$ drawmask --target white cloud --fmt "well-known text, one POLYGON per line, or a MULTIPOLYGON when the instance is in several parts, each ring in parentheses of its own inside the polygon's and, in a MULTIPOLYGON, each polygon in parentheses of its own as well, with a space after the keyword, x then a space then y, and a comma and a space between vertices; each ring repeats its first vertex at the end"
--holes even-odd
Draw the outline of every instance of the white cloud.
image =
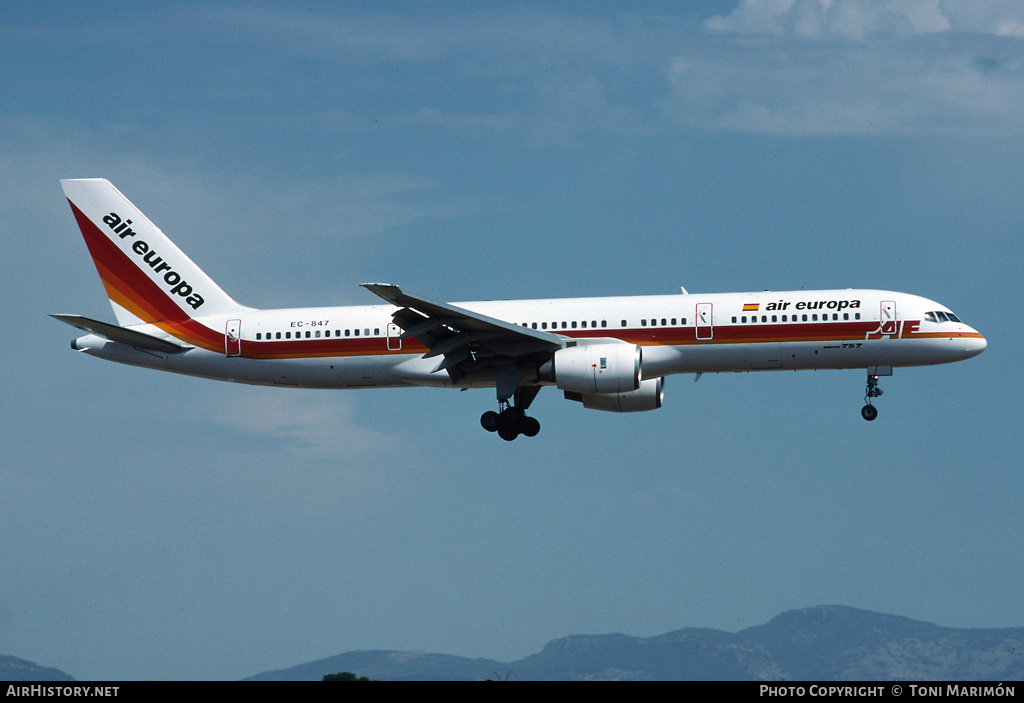
POLYGON ((744 0, 732 13, 707 20, 708 43, 682 52, 670 63, 666 74, 672 97, 667 102, 668 112, 677 122, 717 130, 798 135, 843 134, 917 134, 1003 135, 1024 132, 1024 119, 1019 106, 1024 103, 1024 44, 1009 38, 1024 33, 1024 11, 1019 4, 980 2, 969 11, 954 3, 893 0, 744 0))
POLYGON ((729 15, 711 17, 705 24, 706 28, 717 31, 793 36, 803 38, 818 38, 836 36, 858 39, 877 34, 901 36, 939 32, 950 29, 949 21, 941 9, 939 0, 744 0, 729 15))
POLYGON ((839 37, 857 40, 878 36, 894 36, 903 37, 948 32, 980 33, 1007 37, 1024 38, 1024 4, 1017 0, 974 0, 968 3, 961 0, 744 0, 728 15, 710 17, 705 23, 706 28, 719 32, 758 34, 816 39, 839 37))
POLYGON ((363 397, 358 391, 305 390, 216 384, 216 392, 202 393, 203 414, 216 429, 211 435, 224 434, 224 447, 234 448, 231 457, 218 452, 224 475, 213 479, 232 481, 241 475, 253 488, 253 500, 264 506, 268 487, 274 487, 276 491, 267 514, 293 515, 296 510, 312 513, 338 511, 343 504, 346 512, 375 510, 404 498, 411 478, 408 469, 424 465, 425 461, 406 436, 394 430, 380 410, 382 401, 386 404, 388 391, 374 391, 376 398, 363 397))
POLYGON ((968 2, 961 0, 942 0, 940 4, 943 12, 949 19, 954 31, 983 33, 1006 37, 1024 38, 1024 4, 1017 0, 976 0, 968 2))
POLYGON ((353 400, 332 392, 245 387, 218 394, 214 422, 260 439, 271 439, 282 455, 302 459, 330 460, 393 456, 400 442, 396 436, 359 426, 355 419, 355 405, 353 400))

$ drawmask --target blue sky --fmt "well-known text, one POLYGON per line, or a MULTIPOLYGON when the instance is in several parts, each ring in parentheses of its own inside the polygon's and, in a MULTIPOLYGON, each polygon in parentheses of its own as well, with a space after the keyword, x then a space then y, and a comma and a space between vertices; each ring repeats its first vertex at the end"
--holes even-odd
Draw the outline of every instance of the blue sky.
POLYGON ((412 649, 513 660, 567 634, 621 632, 642 637, 693 625, 735 631, 794 608, 835 602, 960 627, 1023 626, 1021 376, 1008 313, 1020 297, 1024 177, 1024 10, 1015 2, 749 1, 619 4, 334 3, 37 3, 6 6, 0 28, 0 235, 7 351, 0 483, 0 650, 89 679, 234 679, 355 649, 412 649), (712 375, 669 378, 662 410, 630 416, 590 412, 545 390, 532 407, 543 428, 538 438, 505 443, 478 428, 494 394, 420 389, 320 393, 237 386, 118 366, 71 352, 72 332, 46 313, 114 318, 57 182, 68 177, 108 177, 239 302, 260 307, 375 303, 359 282, 386 281, 444 300, 851 287, 895 289, 939 300, 988 337, 988 351, 960 365, 900 370, 884 381, 878 421, 861 420, 864 378, 860 371, 712 375))

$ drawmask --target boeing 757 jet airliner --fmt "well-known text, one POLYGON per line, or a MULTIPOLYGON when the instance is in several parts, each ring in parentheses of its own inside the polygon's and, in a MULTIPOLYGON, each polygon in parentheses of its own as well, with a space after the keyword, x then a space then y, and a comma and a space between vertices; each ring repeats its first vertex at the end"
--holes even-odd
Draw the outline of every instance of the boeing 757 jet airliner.
POLYGON ((424 386, 496 389, 497 409, 482 414, 481 425, 506 440, 538 434, 540 422, 525 413, 542 387, 552 385, 585 408, 617 412, 647 411, 661 408, 666 375, 794 369, 863 369, 868 374, 863 419, 875 420, 879 377, 891 375, 894 367, 940 364, 971 358, 987 348, 985 338, 940 304, 918 296, 882 290, 836 290, 673 295, 445 303, 410 293, 393 284, 363 284, 383 305, 257 310, 236 303, 109 182, 102 179, 62 180, 64 190, 113 307, 118 325, 74 315, 53 316, 88 333, 71 342, 74 350, 125 364, 242 383, 310 388, 350 388, 424 386))

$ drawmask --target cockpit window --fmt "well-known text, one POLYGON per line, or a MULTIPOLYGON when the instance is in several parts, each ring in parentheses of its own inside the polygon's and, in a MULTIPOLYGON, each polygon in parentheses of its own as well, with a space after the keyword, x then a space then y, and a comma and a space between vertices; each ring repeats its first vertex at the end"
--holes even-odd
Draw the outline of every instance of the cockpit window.
POLYGON ((939 323, 948 322, 954 322, 959 323, 961 322, 953 313, 945 311, 933 311, 925 313, 924 317, 926 321, 939 323))

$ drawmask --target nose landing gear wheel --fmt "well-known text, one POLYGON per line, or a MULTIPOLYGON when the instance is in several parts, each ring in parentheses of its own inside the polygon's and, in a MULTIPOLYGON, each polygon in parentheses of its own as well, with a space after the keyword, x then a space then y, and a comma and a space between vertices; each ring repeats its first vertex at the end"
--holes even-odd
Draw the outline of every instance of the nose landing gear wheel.
POLYGON ((862 407, 861 413, 863 418, 868 421, 872 421, 876 418, 878 414, 878 410, 872 405, 869 404, 862 407))

